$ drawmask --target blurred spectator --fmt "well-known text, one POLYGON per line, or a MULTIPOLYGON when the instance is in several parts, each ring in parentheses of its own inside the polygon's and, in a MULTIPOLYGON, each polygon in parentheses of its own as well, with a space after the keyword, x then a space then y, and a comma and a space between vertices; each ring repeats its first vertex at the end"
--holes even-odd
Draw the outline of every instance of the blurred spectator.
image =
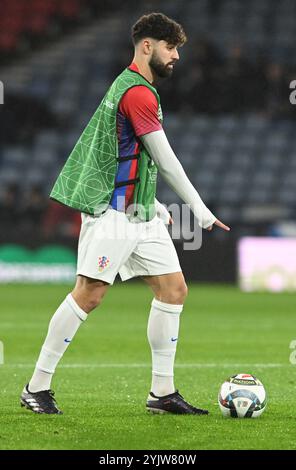
POLYGON ((255 78, 254 75, 254 69, 251 63, 245 58, 241 45, 235 45, 230 51, 230 53, 223 67, 218 69, 219 75, 217 81, 220 87, 216 94, 220 99, 218 111, 235 111, 240 113, 246 111, 251 107, 252 101, 252 84, 255 78))
POLYGON ((223 60, 220 52, 218 49, 211 41, 204 37, 199 37, 194 40, 190 56, 190 62, 196 64, 197 64, 201 67, 206 69, 210 72, 215 68, 223 64, 223 60))
MULTIPOLYGON (((213 98, 211 93, 214 93, 211 80, 206 70, 199 65, 194 63, 188 70, 186 80, 186 86, 181 92, 182 98, 181 103, 179 109, 183 111, 203 113, 204 112, 209 112, 213 98)), ((171 103, 173 100, 168 99, 171 103)))
POLYGON ((210 112, 219 98, 215 94, 215 71, 218 70, 223 62, 220 52, 211 42, 201 36, 195 40, 192 46, 192 52, 188 61, 181 67, 177 65, 174 74, 174 79, 170 80, 161 87, 161 99, 165 110, 200 112, 210 112), (184 86, 184 67, 186 70, 186 86, 184 86))
POLYGON ((5 188, 0 201, 0 241, 10 242, 12 243, 24 240, 29 243, 36 241, 42 242, 55 241, 69 241, 78 239, 80 230, 81 220, 80 212, 74 211, 70 208, 49 200, 47 195, 42 192, 42 188, 37 185, 31 187, 27 194, 23 195, 18 185, 13 182, 5 188))
POLYGON ((1 198, 0 205, 0 216, 1 238, 6 234, 9 240, 18 223, 18 217, 20 213, 20 190, 19 186, 15 183, 11 183, 5 188, 1 198))
POLYGON ((28 97, 21 95, 17 95, 5 93, 5 104, 0 107, 0 139, 2 143, 30 142, 40 129, 56 127, 60 124, 57 118, 48 107, 46 102, 41 101, 33 97, 28 97))
POLYGON ((41 231, 43 235, 46 240, 61 239, 66 241, 73 239, 78 239, 80 230, 81 222, 81 216, 80 212, 74 210, 68 207, 58 203, 54 201, 50 201, 46 211, 44 215, 42 224, 41 231))
POLYGON ((20 215, 20 220, 19 227, 23 234, 27 234, 32 233, 37 234, 40 230, 40 224, 45 210, 48 202, 43 193, 42 188, 37 185, 32 187, 24 198, 24 202, 21 208, 20 215))
POLYGON ((266 73, 266 82, 267 84, 265 96, 265 113, 267 116, 272 118, 277 117, 277 118, 286 117, 290 114, 292 108, 288 99, 287 100, 289 87, 288 79, 285 73, 284 67, 281 65, 276 63, 272 63, 267 66, 266 73))
POLYGON ((119 54, 118 55, 118 59, 114 61, 114 65, 111 69, 110 78, 110 80, 114 80, 116 76, 120 74, 132 61, 134 56, 134 47, 132 43, 128 42, 129 43, 124 43, 119 54))

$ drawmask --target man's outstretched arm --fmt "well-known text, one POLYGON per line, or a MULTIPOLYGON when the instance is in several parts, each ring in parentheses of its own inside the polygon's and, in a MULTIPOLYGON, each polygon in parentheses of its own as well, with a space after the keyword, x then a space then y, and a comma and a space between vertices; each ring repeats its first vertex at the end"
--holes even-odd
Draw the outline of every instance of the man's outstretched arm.
POLYGON ((146 149, 157 166, 160 173, 164 179, 168 184, 184 202, 188 204, 198 221, 199 225, 203 228, 210 230, 214 224, 229 232, 230 228, 217 219, 211 211, 206 207, 198 193, 188 178, 182 166, 171 147, 163 130, 159 130, 142 136, 140 137, 146 149))

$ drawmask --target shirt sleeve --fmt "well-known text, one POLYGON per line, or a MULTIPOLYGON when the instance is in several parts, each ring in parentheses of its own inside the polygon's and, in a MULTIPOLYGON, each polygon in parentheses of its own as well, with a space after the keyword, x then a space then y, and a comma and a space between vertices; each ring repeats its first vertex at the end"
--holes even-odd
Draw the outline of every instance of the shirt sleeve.
POLYGON ((141 136, 162 129, 162 126, 158 116, 158 104, 157 99, 153 92, 147 87, 143 85, 137 85, 137 86, 130 88, 124 95, 120 103, 119 110, 122 113, 128 118, 132 125, 136 136, 140 137, 141 136))
POLYGON ((164 132, 165 131, 160 131, 142 136, 141 140, 148 151, 151 157, 154 161, 160 173, 168 184, 185 203, 189 205, 191 209, 198 221, 201 228, 208 228, 216 221, 216 217, 212 213, 205 205, 200 196, 188 178, 182 166, 170 145, 164 132))

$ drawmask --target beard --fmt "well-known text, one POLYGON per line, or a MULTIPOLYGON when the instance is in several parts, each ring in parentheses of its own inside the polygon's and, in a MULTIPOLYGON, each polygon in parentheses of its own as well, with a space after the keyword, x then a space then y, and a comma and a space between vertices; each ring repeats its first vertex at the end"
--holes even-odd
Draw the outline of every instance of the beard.
POLYGON ((149 65, 158 78, 167 78, 171 76, 173 72, 173 68, 170 68, 169 65, 173 63, 170 63, 166 65, 160 60, 155 51, 154 51, 152 55, 150 60, 149 65))

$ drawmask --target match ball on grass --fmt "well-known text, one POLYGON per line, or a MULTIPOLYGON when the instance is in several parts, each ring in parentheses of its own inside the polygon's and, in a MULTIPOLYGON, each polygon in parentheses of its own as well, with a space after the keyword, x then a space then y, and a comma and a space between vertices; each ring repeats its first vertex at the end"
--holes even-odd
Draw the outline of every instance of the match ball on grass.
POLYGON ((226 381, 222 385, 219 392, 218 399, 219 406, 224 417, 243 418, 257 418, 262 414, 266 406, 266 393, 263 384, 255 377, 253 375, 240 373, 232 376, 226 381))

